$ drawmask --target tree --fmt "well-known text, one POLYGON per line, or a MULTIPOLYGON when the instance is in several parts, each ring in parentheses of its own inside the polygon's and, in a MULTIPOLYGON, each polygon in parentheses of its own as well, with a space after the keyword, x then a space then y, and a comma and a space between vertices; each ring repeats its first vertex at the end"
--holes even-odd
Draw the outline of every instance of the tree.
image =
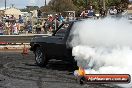
POLYGON ((122 6, 123 8, 127 8, 128 4, 129 4, 129 0, 105 0, 106 2, 106 4, 107 8, 114 5, 117 6, 122 6))
POLYGON ((48 5, 50 6, 52 10, 56 12, 60 12, 70 10, 76 10, 76 6, 74 5, 72 0, 51 0, 48 5))
POLYGON ((29 12, 34 10, 38 10, 40 8, 37 6, 26 6, 26 8, 20 10, 24 12, 29 12))
POLYGON ((26 8, 30 11, 39 9, 39 7, 37 6, 26 6, 26 8))
POLYGON ((85 8, 88 9, 91 4, 94 8, 95 9, 99 9, 101 1, 102 0, 72 0, 73 2, 77 7, 79 9, 85 8))
POLYGON ((83 8, 87 6, 87 0, 72 0, 74 5, 78 6, 76 7, 79 8, 83 8))
POLYGON ((127 6, 129 2, 129 0, 51 0, 48 5, 44 6, 41 7, 41 11, 52 12, 50 11, 57 12, 61 12, 69 10, 82 11, 85 7, 87 10, 89 6, 92 5, 95 10, 99 10, 102 6, 103 7, 104 4, 107 10, 109 7, 114 5, 117 6, 121 5, 123 8, 127 8, 127 6), (104 2, 105 4, 102 3, 104 2))
POLYGON ((43 12, 52 12, 52 10, 50 6, 47 5, 45 6, 40 7, 40 10, 43 12))

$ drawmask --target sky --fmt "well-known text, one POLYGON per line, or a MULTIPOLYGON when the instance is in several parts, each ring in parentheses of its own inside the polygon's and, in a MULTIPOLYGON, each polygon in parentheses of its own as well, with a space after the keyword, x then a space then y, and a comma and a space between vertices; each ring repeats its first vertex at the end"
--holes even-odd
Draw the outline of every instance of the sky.
MULTIPOLYGON (((39 7, 44 5, 45 0, 6 0, 7 2, 7 7, 11 7, 11 4, 15 4, 13 5, 17 8, 24 8, 29 5, 39 6, 39 7)), ((0 0, 0 9, 4 8, 2 9, 4 9, 5 4, 4 3, 5 0, 0 0)), ((47 4, 49 1, 51 0, 47 0, 47 4)), ((132 0, 128 0, 131 1, 132 1, 132 0)))
MULTIPOLYGON (((6 0, 7 2, 7 7, 11 7, 11 6, 13 3, 15 7, 18 8, 24 8, 29 5, 39 6, 39 7, 44 5, 45 1, 46 0, 6 0)), ((0 0, 0 8, 4 8, 5 4, 5 2, 4 4, 5 0, 0 0)), ((47 4, 49 1, 51 0, 47 0, 47 4)))

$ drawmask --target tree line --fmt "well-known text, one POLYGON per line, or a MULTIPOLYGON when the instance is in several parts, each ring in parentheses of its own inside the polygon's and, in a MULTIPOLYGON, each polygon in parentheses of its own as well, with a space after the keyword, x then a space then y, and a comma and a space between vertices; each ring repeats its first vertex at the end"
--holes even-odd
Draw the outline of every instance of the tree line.
MULTIPOLYGON (((85 8, 88 9, 90 5, 91 7, 91 4, 96 11, 98 11, 102 6, 103 8, 103 3, 105 3, 105 6, 107 10, 109 7, 114 5, 115 6, 120 6, 125 9, 126 9, 129 3, 130 3, 129 0, 52 0, 45 6, 43 6, 39 8, 42 12, 58 12, 69 11, 73 11, 73 10, 77 12, 81 11, 85 8)), ((25 10, 24 8, 24 11, 28 11, 32 9, 38 9, 38 7, 34 7, 34 6, 30 8, 28 6, 25 10)))

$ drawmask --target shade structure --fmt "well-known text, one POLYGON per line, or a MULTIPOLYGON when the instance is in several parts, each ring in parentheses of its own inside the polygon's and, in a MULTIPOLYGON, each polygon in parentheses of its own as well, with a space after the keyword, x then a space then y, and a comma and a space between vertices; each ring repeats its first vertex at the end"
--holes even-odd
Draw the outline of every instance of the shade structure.
POLYGON ((20 14, 21 16, 21 11, 19 9, 12 7, 13 8, 9 8, 5 10, 5 15, 14 15, 14 17, 18 18, 19 16, 20 14))

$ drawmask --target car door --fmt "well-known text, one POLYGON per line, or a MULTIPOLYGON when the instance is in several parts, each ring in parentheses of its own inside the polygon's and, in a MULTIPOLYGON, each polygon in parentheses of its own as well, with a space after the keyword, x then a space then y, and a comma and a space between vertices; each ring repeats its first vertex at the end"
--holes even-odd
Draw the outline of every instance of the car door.
POLYGON ((49 48, 48 52, 53 56, 61 56, 59 57, 68 56, 69 55, 67 50, 66 41, 67 34, 70 27, 69 28, 70 24, 64 24, 57 32, 54 37, 53 35, 51 38, 52 41, 49 43, 48 48, 49 46, 48 50, 49 48))

